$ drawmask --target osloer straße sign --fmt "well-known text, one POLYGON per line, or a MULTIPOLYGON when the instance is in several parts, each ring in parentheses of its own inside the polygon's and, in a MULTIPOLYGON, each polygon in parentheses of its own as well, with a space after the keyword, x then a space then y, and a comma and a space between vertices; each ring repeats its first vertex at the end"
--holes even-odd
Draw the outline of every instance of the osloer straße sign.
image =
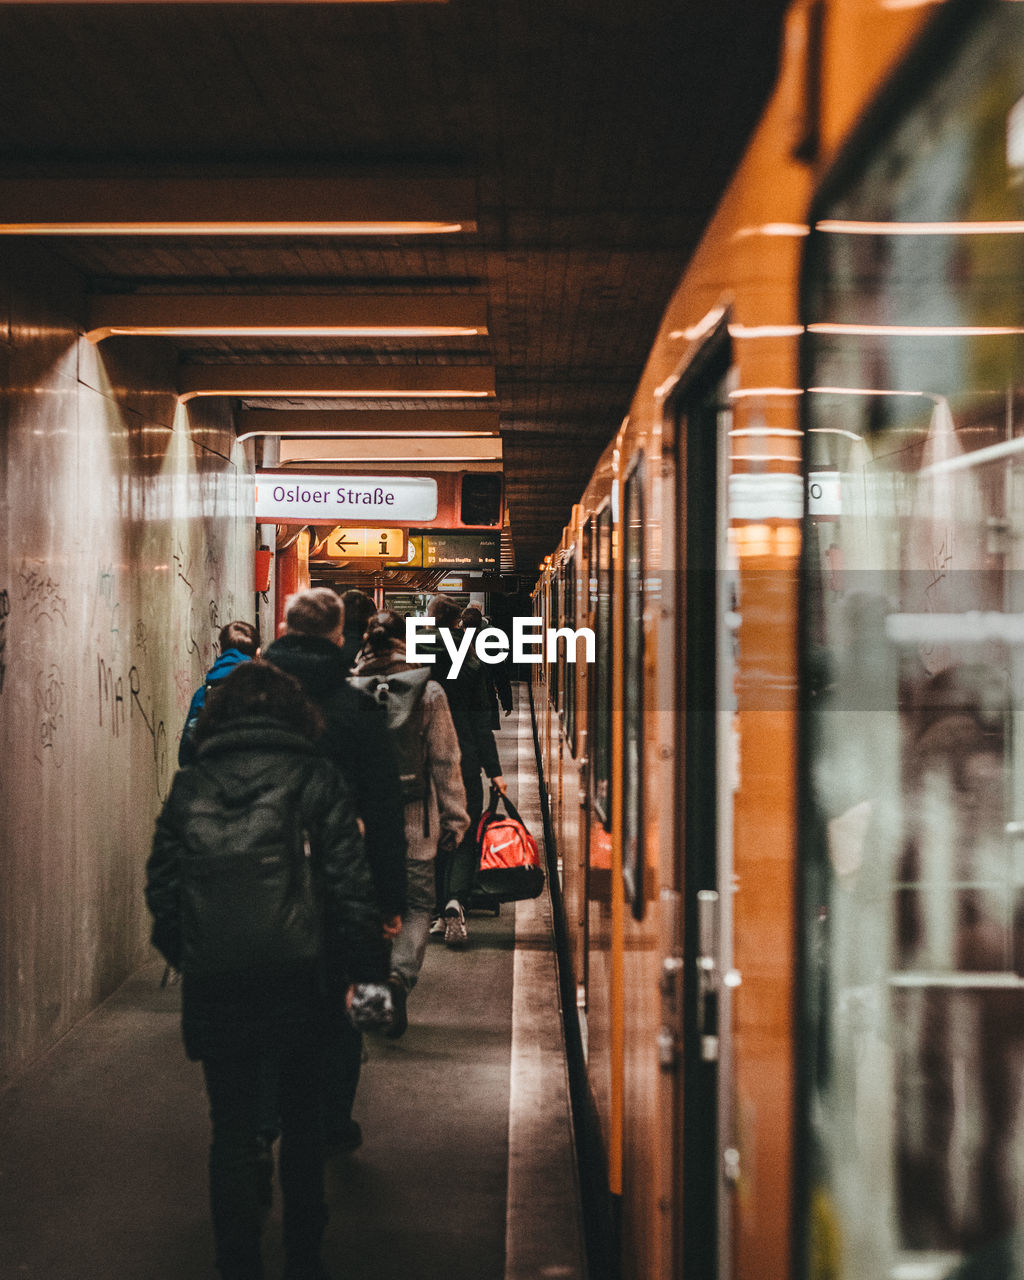
POLYGON ((259 473, 255 479, 255 514, 258 519, 283 521, 296 520, 327 523, 352 522, 413 523, 436 518, 438 505, 437 484, 433 478, 400 476, 278 475, 259 473))

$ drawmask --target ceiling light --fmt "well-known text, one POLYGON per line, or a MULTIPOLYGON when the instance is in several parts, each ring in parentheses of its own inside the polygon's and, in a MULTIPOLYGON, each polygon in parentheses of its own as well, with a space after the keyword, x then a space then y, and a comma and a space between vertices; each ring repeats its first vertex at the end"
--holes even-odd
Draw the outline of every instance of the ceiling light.
POLYGON ((348 176, 309 174, 254 175, 221 166, 192 172, 189 176, 141 176, 112 173, 88 176, 42 174, 0 178, 0 234, 80 235, 347 235, 352 236, 449 234, 476 230, 476 188, 472 179, 424 176, 422 172, 394 170, 348 176))
POLYGON ((412 408, 390 409, 315 409, 282 407, 270 409, 245 409, 236 414, 236 429, 242 435, 305 435, 369 436, 374 435, 407 436, 439 434, 449 436, 498 435, 500 430, 500 415, 496 409, 428 409, 412 408))
POLYGON ((455 398, 485 398, 495 396, 493 368, 484 366, 390 365, 229 365, 184 365, 179 367, 179 399, 183 401, 199 396, 230 396, 240 398, 288 397, 295 398, 381 398, 386 399, 455 398))
POLYGON ((487 333, 487 302, 481 297, 438 294, 391 295, 171 294, 95 295, 90 299, 87 337, 94 343, 111 336, 246 337, 375 337, 379 338, 476 336, 487 333))

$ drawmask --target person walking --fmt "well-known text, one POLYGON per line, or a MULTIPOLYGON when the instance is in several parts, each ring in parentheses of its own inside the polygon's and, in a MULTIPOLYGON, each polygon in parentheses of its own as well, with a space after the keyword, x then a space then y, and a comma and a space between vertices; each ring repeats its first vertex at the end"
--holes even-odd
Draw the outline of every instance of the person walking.
POLYGON ((443 935, 446 946, 455 948, 465 947, 468 937, 466 914, 471 900, 476 872, 475 831, 484 807, 484 793, 481 770, 503 795, 507 790, 490 722, 490 710, 482 664, 470 649, 457 676, 449 679, 453 661, 440 633, 443 629, 453 633, 460 629, 460 607, 449 596, 436 595, 428 607, 428 615, 436 620, 436 631, 418 637, 418 652, 433 655, 432 673, 441 684, 448 698, 461 752, 461 771, 470 823, 466 835, 453 850, 440 850, 435 871, 435 915, 430 927, 431 934, 443 935))
MULTIPOLYGON (((345 609, 336 592, 326 587, 305 589, 287 598, 285 609, 286 631, 266 649, 265 659, 296 678, 323 715, 326 726, 319 745, 353 789, 358 816, 363 823, 366 854, 374 880, 385 939, 398 937, 407 905, 406 848, 401 787, 393 746, 373 702, 348 684, 350 661, 343 656, 345 609)), ((346 1021, 334 1023, 328 1049, 326 1124, 329 1151, 350 1151, 362 1145, 362 1128, 352 1115, 362 1064, 362 1036, 346 1021)))
POLYGON ((358 589, 349 589, 341 596, 343 608, 343 642, 341 646, 342 660, 350 671, 363 645, 365 632, 370 619, 378 610, 373 598, 358 589))
POLYGON ((439 850, 455 850, 470 825, 461 771, 458 739, 444 689, 432 676, 430 669, 406 661, 405 620, 392 610, 378 612, 369 622, 364 647, 356 662, 353 683, 377 697, 393 727, 405 791, 404 822, 407 845, 408 908, 402 932, 392 946, 389 981, 395 1011, 392 1026, 384 1034, 396 1039, 407 1027, 406 999, 416 983, 424 958, 435 895, 434 864, 439 850))
POLYGON ((314 742, 323 722, 297 682, 266 663, 243 663, 219 683, 196 723, 196 762, 178 773, 159 816, 146 869, 146 901, 153 918, 152 942, 182 975, 182 1029, 187 1056, 201 1062, 213 1126, 209 1160, 210 1198, 218 1270, 223 1280, 263 1280, 258 1140, 264 1064, 269 1056, 276 1062, 281 1133, 280 1162, 286 1280, 327 1280, 319 1255, 326 1221, 321 1088, 326 1026, 352 1008, 374 1007, 382 1017, 388 1003, 379 910, 349 788, 314 742))
POLYGON ((259 654, 259 639, 255 626, 239 619, 225 625, 220 631, 218 639, 219 655, 207 673, 204 682, 193 694, 179 743, 178 758, 179 768, 189 764, 194 760, 195 750, 192 738, 195 725, 209 692, 217 686, 238 664, 254 659, 259 654))
MULTIPOLYGON (((493 732, 500 729, 499 701, 505 716, 510 716, 514 708, 513 697, 508 667, 508 658, 496 664, 489 664, 484 667, 485 686, 487 692, 490 717, 490 726, 493 732)), ((471 605, 462 610, 460 622, 461 627, 464 632, 471 628, 478 634, 484 627, 493 625, 483 614, 478 606, 471 605)))

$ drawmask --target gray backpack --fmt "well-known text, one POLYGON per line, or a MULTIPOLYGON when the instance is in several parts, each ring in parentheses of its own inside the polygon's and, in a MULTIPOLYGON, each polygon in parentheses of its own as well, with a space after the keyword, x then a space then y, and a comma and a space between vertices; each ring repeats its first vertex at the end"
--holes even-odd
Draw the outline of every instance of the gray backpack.
POLYGON ((356 676, 348 678, 351 685, 368 693, 382 711, 397 757, 404 802, 423 800, 429 791, 426 773, 425 725, 423 709, 423 697, 426 684, 432 677, 430 670, 424 667, 398 672, 388 675, 356 676))

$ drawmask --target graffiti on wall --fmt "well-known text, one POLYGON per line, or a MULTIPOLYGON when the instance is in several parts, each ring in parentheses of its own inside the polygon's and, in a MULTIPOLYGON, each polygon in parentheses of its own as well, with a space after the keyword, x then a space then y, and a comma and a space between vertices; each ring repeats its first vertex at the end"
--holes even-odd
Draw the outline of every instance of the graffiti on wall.
POLYGON ((40 669, 36 674, 33 688, 37 730, 34 746, 34 757, 40 764, 51 763, 58 769, 63 767, 66 750, 65 717, 66 696, 63 673, 58 664, 52 663, 46 668, 40 669))
POLYGON ((46 619, 67 625, 67 600, 59 583, 53 580, 45 570, 45 561, 30 562, 24 559, 18 573, 18 586, 20 601, 31 621, 36 622, 46 619))
POLYGON ((143 690, 143 679, 138 667, 133 665, 129 672, 129 685, 132 701, 129 713, 134 717, 137 708, 142 721, 152 740, 152 752, 155 774, 157 793, 162 802, 168 793, 169 756, 166 729, 163 719, 156 716, 152 694, 145 694, 143 690))
POLYGON ((118 598, 116 577, 112 566, 102 567, 98 570, 94 600, 93 621, 97 628, 97 643, 101 644, 108 638, 111 652, 116 654, 120 645, 120 603, 118 598))
POLYGON ((126 713, 123 678, 115 675, 113 668, 109 666, 102 656, 97 656, 98 691, 99 705, 99 725, 101 729, 106 727, 114 738, 118 738, 126 722, 126 713))
POLYGON ((160 801, 166 797, 169 784, 169 760, 165 724, 158 707, 151 667, 158 659, 145 621, 139 617, 129 626, 120 602, 117 578, 112 567, 100 567, 96 575, 93 605, 93 622, 95 627, 98 727, 113 740, 120 739, 136 717, 151 742, 154 786, 160 801), (133 650, 130 656, 123 653, 126 639, 133 650), (127 627, 122 632, 122 619, 127 627))

